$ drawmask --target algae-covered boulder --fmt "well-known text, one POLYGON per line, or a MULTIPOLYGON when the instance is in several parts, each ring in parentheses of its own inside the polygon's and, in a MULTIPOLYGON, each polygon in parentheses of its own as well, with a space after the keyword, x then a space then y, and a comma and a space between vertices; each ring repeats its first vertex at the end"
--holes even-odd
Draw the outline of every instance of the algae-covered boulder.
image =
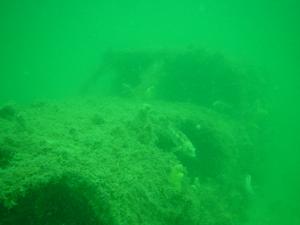
POLYGON ((87 81, 83 88, 83 92, 103 93, 92 97, 85 96, 77 99, 53 102, 42 102, 25 105, 12 104, 0 107, 0 225, 14 225, 18 224, 31 225, 167 225, 238 225, 245 221, 250 198, 254 191, 251 181, 254 163, 257 159, 258 137, 255 133, 261 134, 263 130, 262 122, 267 115, 265 108, 264 79, 258 75, 234 65, 222 56, 197 49, 178 50, 140 50, 110 51, 105 54, 98 72, 87 81))
POLYGON ((18 115, 24 119, 25 127, 16 121, 0 117, 0 150, 0 225, 31 224, 55 225, 59 224, 70 225, 82 224, 89 225, 166 225, 170 224, 193 225, 203 224, 210 225, 226 225, 241 224, 247 204, 247 196, 243 187, 244 174, 240 166, 248 161, 241 154, 246 144, 244 141, 247 134, 241 125, 211 110, 190 104, 150 101, 146 105, 144 101, 115 98, 86 98, 60 102, 48 102, 18 107, 18 115))

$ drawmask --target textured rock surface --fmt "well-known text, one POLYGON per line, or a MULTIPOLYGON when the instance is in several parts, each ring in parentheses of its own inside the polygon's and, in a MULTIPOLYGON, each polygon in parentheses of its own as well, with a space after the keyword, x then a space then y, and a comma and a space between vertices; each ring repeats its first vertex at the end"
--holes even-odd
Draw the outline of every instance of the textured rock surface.
POLYGON ((26 106, 16 106, 14 110, 20 119, 12 119, 0 118, 0 225, 25 224, 86 224, 127 225, 142 224, 146 225, 191 224, 239 224, 243 216, 241 209, 246 208, 247 200, 243 188, 243 173, 239 165, 245 162, 241 153, 249 142, 245 143, 247 135, 239 125, 210 110, 187 104, 171 104, 156 102, 125 101, 114 98, 93 99, 76 99, 64 102, 52 102, 38 103, 26 106))

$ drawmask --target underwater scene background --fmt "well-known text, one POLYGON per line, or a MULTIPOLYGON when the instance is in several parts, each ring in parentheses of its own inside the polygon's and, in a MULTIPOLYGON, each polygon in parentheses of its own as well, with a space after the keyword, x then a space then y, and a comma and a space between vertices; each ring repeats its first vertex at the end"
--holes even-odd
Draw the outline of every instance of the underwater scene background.
POLYGON ((187 0, 183 1, 157 0, 43 0, 1 0, 0 6, 0 225, 138 225, 267 225, 300 224, 300 151, 299 141, 300 3, 295 0, 256 0, 250 1, 226 0, 187 0))

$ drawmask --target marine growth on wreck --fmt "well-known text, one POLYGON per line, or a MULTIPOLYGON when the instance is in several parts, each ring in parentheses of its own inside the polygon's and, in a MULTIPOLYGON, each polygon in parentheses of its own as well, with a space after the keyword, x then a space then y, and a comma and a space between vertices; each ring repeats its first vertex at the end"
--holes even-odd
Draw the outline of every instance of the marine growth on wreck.
POLYGON ((201 50, 133 50, 109 51, 104 55, 99 71, 88 79, 80 90, 86 95, 66 100, 34 102, 30 104, 8 104, 0 107, 0 225, 33 224, 55 225, 59 224, 70 225, 132 225, 136 224, 151 225, 230 225, 241 224, 247 221, 247 211, 255 194, 251 178, 256 176, 254 165, 259 159, 258 149, 254 146, 260 140, 252 133, 265 131, 262 122, 266 112, 265 97, 260 90, 264 84, 261 79, 236 67, 220 54, 210 54, 201 50), (101 81, 110 75, 111 81, 109 86, 103 87, 101 81))

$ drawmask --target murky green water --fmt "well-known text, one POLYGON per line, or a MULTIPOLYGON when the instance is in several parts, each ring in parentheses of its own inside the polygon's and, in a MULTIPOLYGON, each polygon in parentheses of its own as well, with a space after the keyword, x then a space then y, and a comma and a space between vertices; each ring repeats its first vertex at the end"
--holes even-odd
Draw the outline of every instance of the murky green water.
POLYGON ((150 224, 190 224, 221 225, 234 224, 263 225, 300 224, 300 197, 299 103, 300 47, 300 3, 295 0, 212 1, 204 0, 169 1, 115 0, 60 0, 1 0, 0 6, 0 225, 23 224, 150 224))

